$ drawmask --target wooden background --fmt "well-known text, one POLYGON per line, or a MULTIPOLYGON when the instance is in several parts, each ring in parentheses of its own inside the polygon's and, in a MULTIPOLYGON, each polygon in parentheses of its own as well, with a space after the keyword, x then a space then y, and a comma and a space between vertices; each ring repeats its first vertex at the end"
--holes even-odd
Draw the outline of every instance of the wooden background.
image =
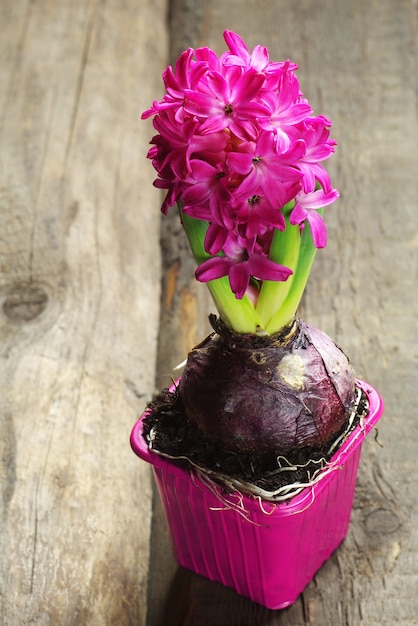
POLYGON ((5 626, 37 625, 252 626, 373 626, 418 624, 418 491, 416 487, 418 318, 417 269, 418 231, 418 6, 415 0, 228 0, 39 0, 0 0, 0 474, 0 619, 5 626), (328 167, 342 199, 328 211, 329 245, 317 258, 301 311, 303 318, 327 332, 345 348, 358 374, 382 392, 386 406, 376 442, 372 436, 365 444, 349 536, 293 606, 285 611, 270 612, 227 589, 176 567, 148 469, 129 449, 129 430, 152 393, 169 382, 172 369, 208 331, 207 314, 213 310, 204 286, 194 283, 192 262, 174 214, 163 220, 160 234, 159 195, 152 187, 153 172, 145 157, 152 127, 138 120, 139 113, 161 94, 160 72, 187 46, 207 45, 223 52, 222 30, 236 29, 250 45, 267 44, 273 59, 297 61, 301 86, 316 111, 331 117, 339 147, 328 167))

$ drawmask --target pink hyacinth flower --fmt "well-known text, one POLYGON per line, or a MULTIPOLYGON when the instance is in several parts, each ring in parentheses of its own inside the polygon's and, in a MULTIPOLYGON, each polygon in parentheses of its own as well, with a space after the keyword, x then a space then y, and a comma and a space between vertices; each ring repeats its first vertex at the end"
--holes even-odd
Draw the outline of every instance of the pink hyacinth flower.
POLYGON ((311 229, 313 241, 316 248, 322 248, 326 246, 327 242, 327 231, 325 221, 321 215, 317 210, 334 202, 339 197, 339 193, 336 189, 332 189, 328 192, 319 190, 306 194, 302 192, 296 196, 296 203, 290 215, 290 223, 294 225, 298 224, 303 225, 305 221, 308 221, 311 229))
POLYGON ((231 237, 224 246, 225 256, 214 256, 203 262, 196 270, 195 275, 197 280, 204 282, 228 276, 231 289, 234 293, 237 299, 242 299, 248 288, 251 277, 261 280, 284 281, 293 273, 291 269, 273 262, 262 252, 254 251, 255 238, 251 241, 231 237))

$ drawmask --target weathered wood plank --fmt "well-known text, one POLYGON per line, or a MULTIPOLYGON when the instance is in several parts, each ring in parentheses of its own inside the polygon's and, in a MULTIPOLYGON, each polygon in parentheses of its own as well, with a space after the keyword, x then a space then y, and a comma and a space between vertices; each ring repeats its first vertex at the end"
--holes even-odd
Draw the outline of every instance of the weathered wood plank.
MULTIPOLYGON (((369 3, 358 0, 303 0, 295 4, 279 0, 207 0, 198 4, 190 0, 174 0, 171 4, 171 57, 173 61, 184 47, 204 45, 223 51, 222 31, 227 27, 239 32, 251 46, 261 43, 269 47, 273 59, 290 58, 299 63, 301 86, 316 111, 332 118, 339 147, 330 167, 334 183, 342 192, 341 200, 328 214, 330 244, 319 254, 301 311, 302 316, 334 337, 347 351, 357 372, 382 392, 387 408, 377 437, 383 448, 371 438, 365 444, 350 533, 338 552, 327 562, 294 606, 282 612, 268 611, 226 589, 177 568, 172 558, 158 502, 154 516, 148 614, 148 625, 257 625, 343 624, 377 626, 396 623, 415 625, 418 605, 416 601, 418 537, 417 525, 413 523, 418 497, 413 480, 415 464, 417 377, 418 299, 416 293, 417 263, 417 216, 418 127, 417 118, 418 66, 418 38, 417 5, 411 0, 385 0, 369 3)), ((162 225, 168 235, 163 249, 165 273, 174 279, 164 290, 161 336, 168 338, 160 352, 158 372, 168 374, 172 366, 183 358, 193 338, 188 331, 190 317, 197 341, 207 332, 205 316, 211 305, 192 280, 193 271, 184 243, 173 244, 171 237, 176 228, 173 215, 162 225), (184 307, 183 293, 192 294, 184 307)))
POLYGON ((166 50, 165 1, 88 1, 47 0, 40 3, 18 0, 1 3, 0 74, 1 136, 0 169, 0 279, 1 393, 0 408, 2 497, 0 501, 1 604, 0 621, 6 625, 145 624, 151 504, 150 472, 129 450, 129 433, 137 414, 154 389, 160 282, 158 200, 152 190, 152 171, 144 166, 144 152, 150 129, 138 123, 138 114, 159 91, 158 68, 165 63, 166 50))

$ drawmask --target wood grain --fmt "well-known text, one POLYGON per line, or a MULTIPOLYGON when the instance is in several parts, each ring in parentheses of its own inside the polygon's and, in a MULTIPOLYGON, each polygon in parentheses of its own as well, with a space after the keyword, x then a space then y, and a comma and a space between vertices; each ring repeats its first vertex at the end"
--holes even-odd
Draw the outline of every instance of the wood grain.
MULTIPOLYGON (((416 400, 418 319, 417 276, 418 127, 417 116, 418 71, 418 6, 411 0, 388 0, 366 3, 359 0, 303 0, 294 4, 280 0, 207 0, 198 4, 190 0, 171 1, 171 56, 173 60, 186 47, 207 45, 220 52, 225 49, 221 34, 226 27, 238 31, 251 47, 258 43, 268 46, 273 60, 290 58, 298 63, 301 86, 316 112, 328 115, 334 122, 334 134, 340 146, 329 168, 342 199, 327 213, 330 244, 318 255, 300 314, 335 338, 350 356, 358 375, 376 386, 383 395, 387 409, 376 440, 372 437, 365 443, 350 532, 343 545, 324 566, 293 607, 283 611, 269 611, 228 590, 177 567, 172 557, 159 504, 156 499, 152 536, 153 556, 148 597, 148 625, 287 626, 417 624, 418 604, 416 599, 418 538, 416 519, 417 495, 414 480, 417 435, 416 400)), ((176 337, 176 342, 165 341, 159 352, 159 372, 167 373, 172 365, 184 358, 189 342, 183 321, 194 315, 193 331, 200 340, 207 332, 205 316, 211 305, 205 298, 185 309, 180 305, 183 291, 195 292, 187 249, 182 245, 173 255, 171 236, 163 247, 164 269, 175 259, 178 290, 170 295, 170 308, 163 306, 161 336, 176 337)), ((162 226, 168 232, 176 230, 174 215, 162 226)))
POLYGON ((144 403, 153 394, 159 317, 160 272, 158 200, 153 192, 151 168, 145 168, 144 156, 150 128, 138 121, 139 114, 159 92, 159 68, 166 60, 165 3, 158 0, 140 2, 46 0, 40 3, 20 0, 1 3, 1 57, 0 270, 1 399, 0 403, 1 455, 0 622, 6 625, 62 625, 145 624, 149 550, 151 489, 150 472, 131 453, 128 433, 144 403))
POLYGON ((417 492, 414 477, 416 453, 417 354, 418 142, 418 8, 415 0, 301 0, 293 3, 282 0, 140 0, 45 0, 0 2, 0 466, 0 622, 8 626, 32 625, 261 626, 373 626, 417 624, 417 492), (300 314, 335 338, 350 356, 357 373, 381 390, 387 407, 377 435, 365 443, 350 531, 346 540, 290 609, 270 612, 227 589, 179 568, 174 562, 161 509, 147 468, 132 455, 128 441, 131 425, 155 389, 166 386, 190 348, 208 332, 207 314, 214 309, 205 287, 194 282, 193 263, 174 211, 164 219, 160 233, 159 194, 152 186, 153 173, 145 158, 152 127, 137 117, 161 92, 160 72, 188 45, 224 50, 223 29, 237 30, 252 47, 259 42, 269 47, 272 58, 298 61, 301 86, 316 111, 332 118, 339 148, 329 167, 342 200, 327 212, 330 245, 318 255, 300 314))

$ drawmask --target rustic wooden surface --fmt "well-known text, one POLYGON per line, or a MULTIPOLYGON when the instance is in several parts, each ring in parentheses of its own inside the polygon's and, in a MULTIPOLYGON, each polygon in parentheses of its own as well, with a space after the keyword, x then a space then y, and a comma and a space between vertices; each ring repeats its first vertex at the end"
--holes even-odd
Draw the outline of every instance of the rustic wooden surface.
POLYGON ((414 0, 303 0, 294 3, 283 0, 88 0, 0 1, 0 341, 0 464, 2 491, 0 502, 0 621, 6 626, 36 625, 257 626, 373 626, 418 624, 418 496, 414 476, 418 430, 416 415, 417 346, 418 152, 418 6, 414 0), (208 45, 222 52, 224 27, 238 31, 251 45, 268 44, 272 58, 298 61, 301 86, 317 112, 331 116, 339 148, 329 168, 343 197, 328 213, 330 243, 318 256, 301 311, 304 318, 329 333, 344 347, 358 373, 381 391, 387 408, 377 438, 365 442, 350 532, 343 545, 320 571, 294 606, 284 611, 269 611, 226 589, 179 568, 174 562, 149 470, 130 453, 129 428, 153 391, 169 383, 173 368, 208 331, 207 313, 213 310, 204 286, 193 282, 193 266, 174 213, 162 222, 162 273, 159 260, 159 196, 151 185, 153 174, 145 158, 151 125, 138 122, 138 113, 161 93, 160 73, 186 46, 208 45), (161 284, 161 317, 158 323, 161 284))
POLYGON ((137 414, 154 391, 160 295, 159 208, 152 185, 153 174, 144 167, 144 152, 151 130, 138 122, 139 114, 160 91, 160 68, 166 61, 165 2, 158 0, 110 0, 105 3, 98 0, 3 0, 0 4, 0 116, 1 134, 0 179, 0 335, 1 339, 0 452, 2 487, 0 501, 0 622, 6 626, 145 624, 152 491, 149 470, 134 457, 129 446, 129 433, 137 414))

